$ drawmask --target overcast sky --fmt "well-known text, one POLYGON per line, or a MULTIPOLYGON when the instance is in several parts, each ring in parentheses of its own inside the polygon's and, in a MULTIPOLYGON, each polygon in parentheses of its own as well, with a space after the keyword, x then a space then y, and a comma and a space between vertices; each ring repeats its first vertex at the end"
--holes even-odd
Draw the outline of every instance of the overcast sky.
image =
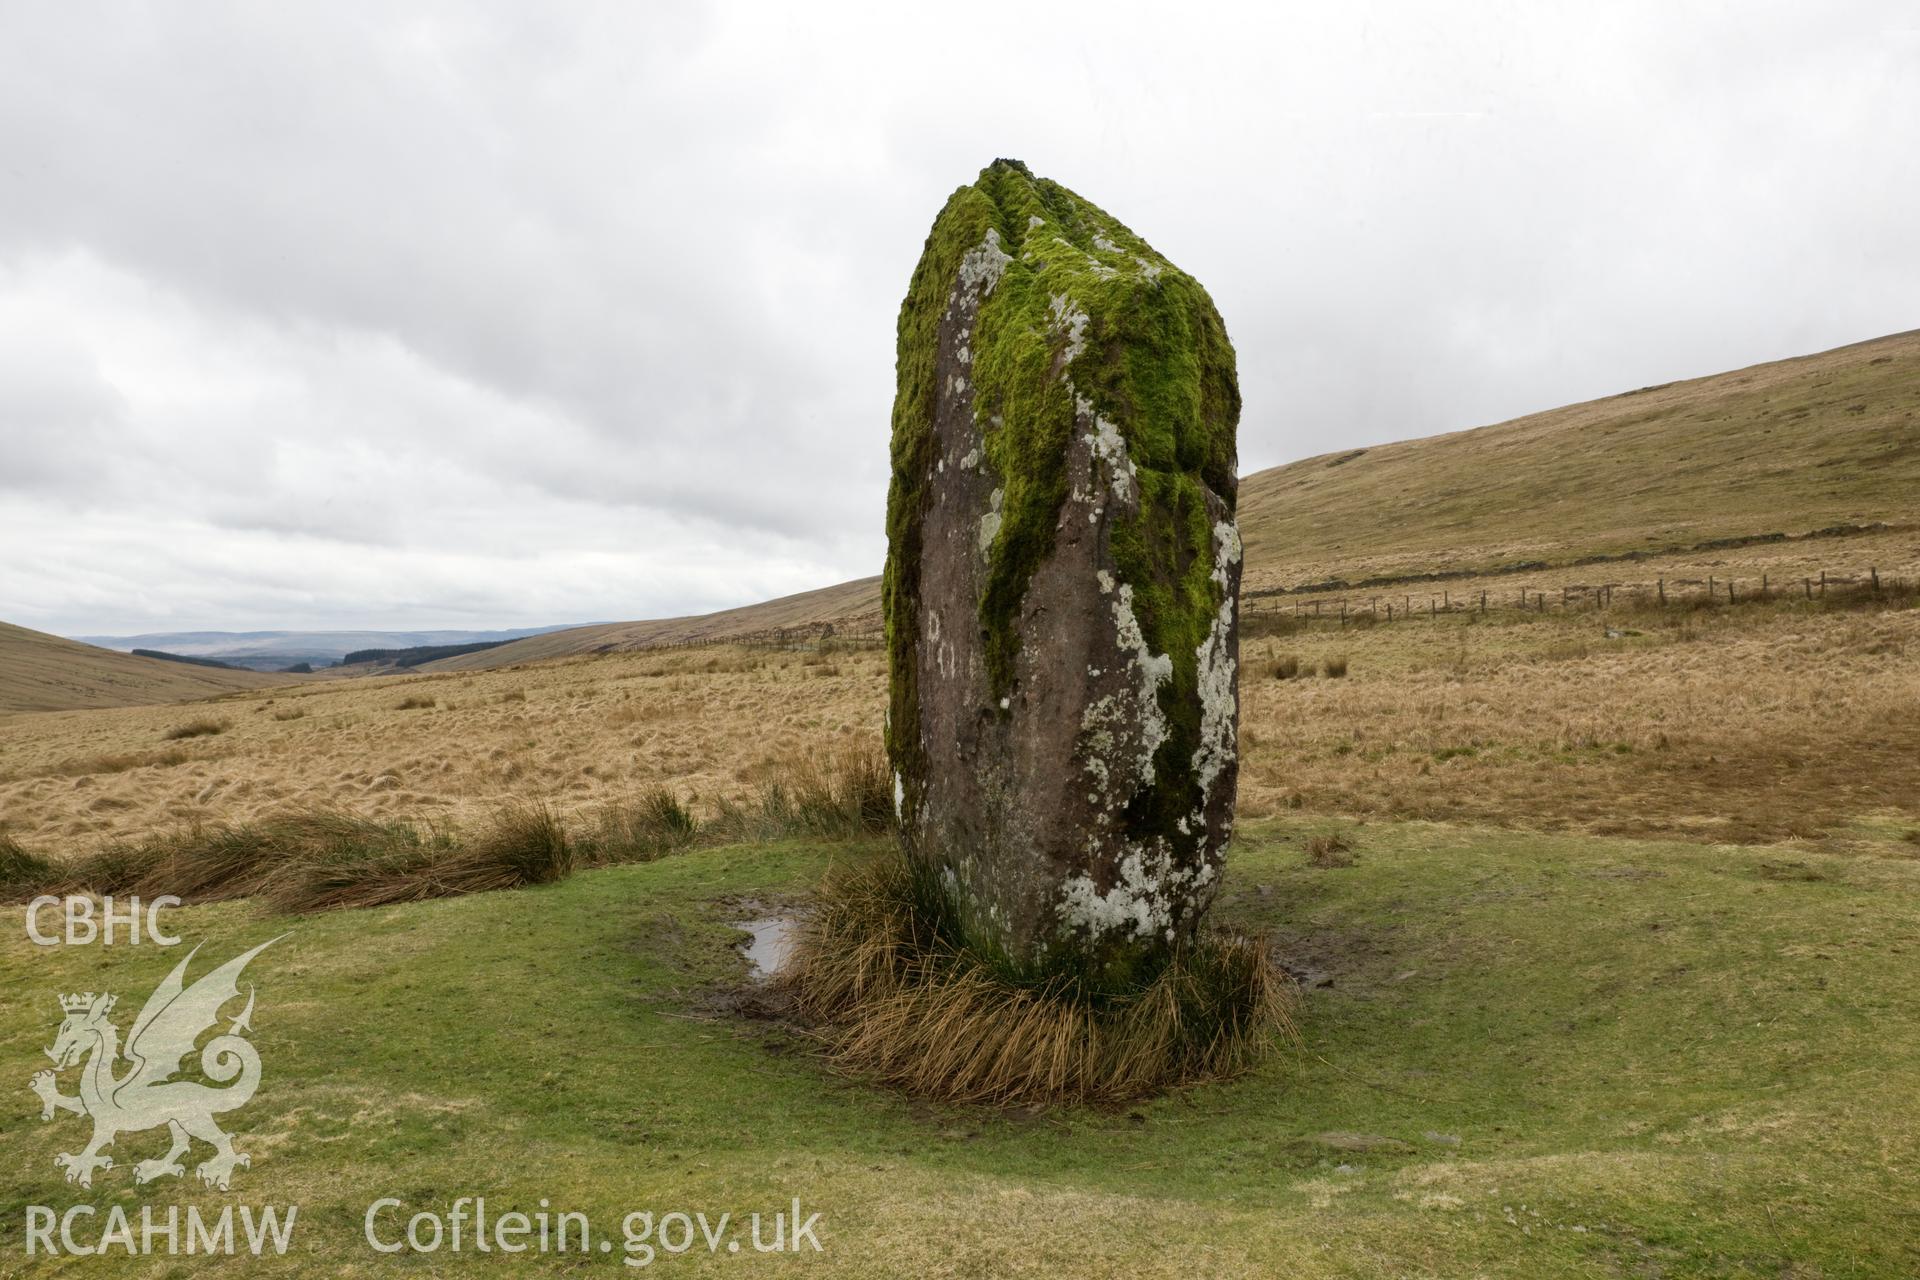
POLYGON ((879 570, 896 311, 930 223, 948 193, 996 156, 1014 156, 1108 209, 1210 288, 1239 352, 1243 472, 1337 449, 1477 425, 1618 391, 1920 326, 1920 12, 1913 4, 1373 5, 714 4, 0 3, 0 619, 66 634, 204 628, 499 627, 709 611, 879 570))

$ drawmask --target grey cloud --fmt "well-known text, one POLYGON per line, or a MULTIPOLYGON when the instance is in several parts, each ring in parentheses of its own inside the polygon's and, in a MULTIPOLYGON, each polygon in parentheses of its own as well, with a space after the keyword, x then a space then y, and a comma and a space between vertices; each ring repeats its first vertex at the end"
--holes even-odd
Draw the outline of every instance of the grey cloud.
POLYGON ((880 558, 895 311, 929 223, 947 193, 995 155, 1017 155, 1109 208, 1210 286, 1240 350, 1245 466, 1481 423, 1578 399, 1911 327, 1920 119, 1920 34, 1895 5, 1459 9, 1416 5, 1212 7, 1173 19, 1155 5, 976 6, 965 23, 915 6, 569 5, 256 6, 228 3, 147 10, 69 4, 14 12, 0 50, 0 282, 0 333, 63 345, 57 359, 10 337, 0 358, 0 532, 59 514, 84 530, 36 543, 36 564, 0 580, 0 604, 62 630, 129 632, 161 619, 200 626, 500 624, 691 611, 874 571, 880 558))

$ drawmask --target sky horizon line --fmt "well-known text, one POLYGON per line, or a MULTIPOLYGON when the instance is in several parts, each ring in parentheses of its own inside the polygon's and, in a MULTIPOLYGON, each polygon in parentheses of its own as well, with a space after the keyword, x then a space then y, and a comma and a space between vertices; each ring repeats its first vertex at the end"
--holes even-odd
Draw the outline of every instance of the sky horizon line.
MULTIPOLYGON (((202 632, 233 636, 280 631, 297 634, 348 634, 364 632, 489 631, 521 631, 566 629, 703 616, 772 602, 879 576, 879 568, 875 572, 801 588, 778 596, 756 598, 697 613, 657 615, 641 618, 609 618, 583 622, 550 622, 519 625, 488 625, 480 621, 407 624, 375 623, 321 627, 261 627, 235 628, 187 625, 136 628, 119 631, 85 630, 50 632, 66 639, 107 638, 121 639, 202 632)), ((1495 421, 1464 427, 1444 428, 1430 433, 1356 447, 1370 449, 1417 442, 1498 426, 1535 416, 1627 395, 1650 386, 1701 380, 1860 346, 1919 332, 1915 327, 1842 342, 1815 350, 1768 356, 1704 373, 1694 373, 1537 409, 1495 421)), ((1291 459, 1239 475, 1243 483, 1252 476, 1339 453, 1340 448, 1291 459)))

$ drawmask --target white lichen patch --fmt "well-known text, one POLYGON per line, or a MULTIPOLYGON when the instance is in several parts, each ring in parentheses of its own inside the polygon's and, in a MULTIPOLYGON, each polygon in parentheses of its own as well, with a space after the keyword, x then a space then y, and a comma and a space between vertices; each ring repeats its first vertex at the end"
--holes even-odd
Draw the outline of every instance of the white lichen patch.
POLYGON ((904 788, 902 776, 896 770, 893 775, 893 805, 897 821, 903 819, 904 788))
POLYGON ((1140 785, 1150 787, 1154 778, 1153 759, 1169 732, 1158 701, 1159 687, 1172 677, 1173 666, 1170 655, 1153 653, 1147 643, 1133 607, 1132 585, 1122 583, 1111 605, 1116 631, 1117 647, 1130 658, 1137 680, 1133 695, 1132 719, 1139 726, 1137 759, 1140 785))
POLYGON ((1219 520, 1212 529, 1215 546, 1215 568, 1211 576, 1213 581, 1224 591, 1228 588, 1231 567, 1241 561, 1243 549, 1236 522, 1219 520))
MULTIPOLYGON (((1158 701, 1160 688, 1173 675, 1170 655, 1152 653, 1133 608, 1132 586, 1115 584, 1110 573, 1100 570, 1102 591, 1110 594, 1118 648, 1122 655, 1121 673, 1134 676, 1129 688, 1090 699, 1081 711, 1081 764, 1088 778, 1096 806, 1110 812, 1122 809, 1136 789, 1152 787, 1155 777, 1154 757, 1170 733, 1158 701)), ((1090 668, 1090 676, 1098 678, 1103 672, 1090 668)))
POLYGON ((1191 867, 1178 866, 1163 841, 1151 845, 1131 847, 1119 863, 1114 882, 1104 893, 1090 876, 1083 872, 1068 878, 1062 885, 1058 908, 1060 919, 1069 930, 1084 929, 1093 942, 1114 931, 1139 940, 1159 936, 1171 942, 1177 921, 1190 915, 1204 900, 1204 887, 1213 879, 1214 867, 1208 860, 1191 867))
POLYGON ((1094 413, 1091 402, 1083 397, 1076 397, 1076 410, 1082 416, 1093 417, 1095 427, 1083 437, 1091 448, 1093 456, 1107 466, 1111 491, 1116 501, 1131 501, 1135 471, 1126 442, 1112 422, 1094 413))
POLYGON ((1234 619, 1234 599, 1227 593, 1231 567, 1239 562, 1243 548, 1234 523, 1222 520, 1214 525, 1215 565, 1212 577, 1224 594, 1205 641, 1196 649, 1198 693, 1201 701, 1200 742, 1192 757, 1204 804, 1217 777, 1235 759, 1237 730, 1236 663, 1230 653, 1234 619))
POLYGON ((977 549, 982 554, 986 554, 991 547, 1002 525, 1003 516, 1004 488, 997 488, 991 493, 989 510, 984 514, 980 522, 977 535, 977 549))
POLYGON ((1054 327, 1065 334, 1067 343, 1063 356, 1063 364, 1070 364, 1084 349, 1085 344, 1084 333, 1090 318, 1088 313, 1076 305, 1067 294, 1050 294, 1050 308, 1054 327))
POLYGON ((1141 277, 1149 283, 1157 283, 1163 269, 1160 265, 1136 256, 1134 260, 1139 267, 1141 277))
POLYGON ((1095 235, 1092 240, 1094 247, 1104 252, 1117 253, 1122 252, 1121 246, 1103 235, 1095 235))
POLYGON ((1170 928, 1172 905, 1165 891, 1166 856, 1163 852, 1150 869, 1141 850, 1135 849, 1121 861, 1117 882, 1103 894, 1085 872, 1067 880, 1062 887, 1059 911, 1063 922, 1070 928, 1084 929, 1094 940, 1117 930, 1136 938, 1149 938, 1170 928))
POLYGON ((1012 258, 1001 249, 998 229, 989 227, 982 244, 964 254, 960 267, 959 282, 961 289, 976 291, 981 297, 990 294, 1012 258))
POLYGON ((1215 779, 1235 759, 1236 733, 1235 660, 1227 654, 1233 619, 1233 600, 1222 601, 1206 641, 1198 647, 1198 691, 1201 701, 1200 741, 1192 759, 1204 802, 1215 779))

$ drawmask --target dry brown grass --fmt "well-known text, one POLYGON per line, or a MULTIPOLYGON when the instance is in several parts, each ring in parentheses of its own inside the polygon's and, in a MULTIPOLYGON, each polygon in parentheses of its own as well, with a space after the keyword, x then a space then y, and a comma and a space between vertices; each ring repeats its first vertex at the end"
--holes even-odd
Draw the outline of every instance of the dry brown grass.
POLYGON ((208 717, 204 717, 174 726, 161 735, 164 740, 175 741, 221 734, 231 727, 231 722, 208 717))
POLYGON ((573 849, 563 824, 544 806, 514 806, 504 810, 472 838, 454 842, 390 827, 370 841, 323 840, 317 849, 292 859, 257 890, 271 909, 293 912, 362 908, 550 883, 570 875, 575 863, 573 849))
POLYGON ((1753 842, 1841 833, 1851 825, 1920 811, 1920 612, 1794 615, 1788 611, 1731 612, 1669 618, 1669 625, 1608 638, 1604 620, 1555 617, 1535 622, 1418 621, 1360 631, 1310 630, 1287 639, 1311 659, 1314 646, 1354 651, 1354 674, 1346 680, 1243 683, 1242 811, 1302 811, 1470 821, 1484 824, 1753 842))
POLYGON ((758 813, 764 791, 777 782, 795 802, 808 798, 804 774, 827 774, 836 756, 876 748, 884 694, 884 662, 872 652, 836 655, 837 676, 814 675, 799 654, 728 649, 620 654, 469 674, 341 679, 276 693, 275 712, 301 710, 298 719, 248 713, 262 700, 244 696, 216 706, 234 722, 224 734, 155 749, 159 736, 182 719, 179 708, 137 707, 0 717, 0 820, 31 849, 62 856, 184 824, 252 821, 294 809, 328 810, 365 817, 468 824, 512 803, 544 803, 585 825, 609 805, 627 805, 654 787, 668 787, 704 821, 728 804, 758 813), (398 710, 402 699, 430 696, 442 703, 437 711, 398 710))
POLYGON ((1016 982, 950 939, 902 857, 891 853, 866 866, 838 874, 824 887, 781 981, 807 1016, 818 1021, 829 1058, 843 1070, 921 1096, 952 1102, 1015 1105, 1122 1101, 1200 1080, 1230 1077, 1255 1064, 1292 1030, 1290 988, 1261 941, 1215 934, 1182 951, 1143 988, 1120 996, 1092 997, 1065 980, 1016 982))
POLYGON ((304 912, 383 905, 548 883, 570 875, 575 863, 573 842, 561 821, 542 806, 511 806, 475 830, 462 832, 314 811, 285 813, 254 823, 203 825, 153 833, 141 840, 114 842, 80 857, 56 862, 28 852, 10 837, 0 836, 0 898, 19 899, 41 893, 171 895, 196 903, 255 897, 273 911, 304 912))
MULTIPOLYGON (((1255 598, 1243 658, 1242 812, 1396 816, 1740 842, 1851 837, 1865 825, 1920 825, 1920 610, 1822 610, 1791 601, 1708 610, 1636 610, 1623 589, 1610 612, 1457 614, 1364 626, 1283 616, 1284 638, 1266 624, 1279 601, 1255 598), (1351 663, 1345 679, 1299 678, 1343 657, 1351 663), (1297 663, 1297 679, 1270 678, 1282 659, 1297 663)), ((225 733, 156 749, 155 740, 183 719, 177 706, 0 716, 0 820, 33 851, 63 857, 177 825, 250 821, 291 809, 324 809, 377 820, 477 823, 507 804, 547 803, 587 838, 598 817, 664 787, 697 821, 746 834, 810 813, 825 827, 891 805, 891 783, 876 760, 856 799, 822 797, 805 775, 848 751, 874 758, 886 693, 883 656, 718 648, 612 654, 470 673, 333 680, 275 693, 274 714, 241 714, 266 703, 246 694, 206 709, 233 722, 225 733), (441 705, 431 714, 397 710, 397 702, 430 697, 441 705), (766 799, 778 787, 785 799, 770 819, 766 799)), ((1799 582, 1801 546, 1773 546, 1630 565, 1647 583, 1707 577, 1799 582)), ((1889 576, 1920 578, 1920 540, 1912 534, 1840 540, 1889 576)), ((1480 583, 1449 586, 1453 600, 1476 599, 1480 583)), ((1505 577, 1484 580, 1489 593, 1516 589, 1505 577)), ((1559 592, 1545 576, 1527 586, 1559 592)))
POLYGON ((1304 845, 1308 865, 1323 869, 1341 868, 1353 865, 1352 846, 1346 838, 1337 833, 1322 833, 1309 836, 1304 845))

